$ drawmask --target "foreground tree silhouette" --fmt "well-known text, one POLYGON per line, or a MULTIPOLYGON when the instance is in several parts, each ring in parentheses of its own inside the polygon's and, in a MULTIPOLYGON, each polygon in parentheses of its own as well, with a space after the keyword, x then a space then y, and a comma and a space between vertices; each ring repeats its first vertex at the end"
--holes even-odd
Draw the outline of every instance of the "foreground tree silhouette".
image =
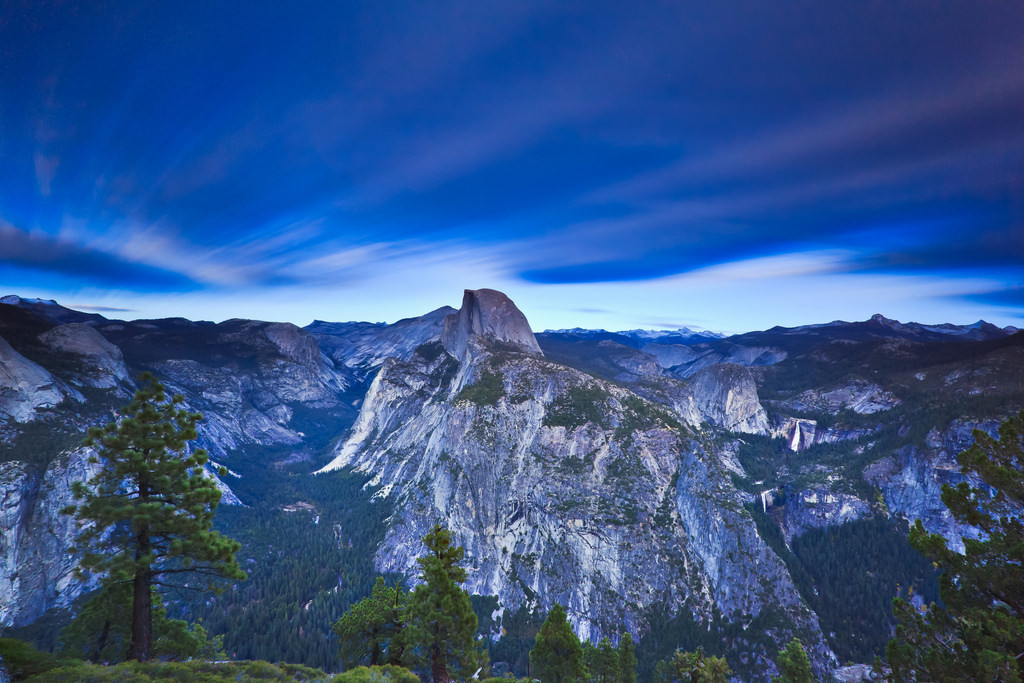
POLYGON ((942 499, 957 522, 978 527, 983 533, 983 540, 964 539, 964 554, 950 548, 942 536, 927 533, 919 520, 910 531, 910 543, 944 571, 940 577, 940 594, 945 607, 933 605, 923 614, 901 599, 894 600, 894 610, 900 623, 886 650, 892 681, 959 680, 1020 681, 1024 657, 1024 527, 1020 516, 1024 506, 1024 412, 1001 423, 998 440, 979 430, 974 431, 975 444, 958 456, 962 473, 978 475, 986 486, 976 488, 963 481, 955 487, 944 485, 942 499))
POLYGON ((452 545, 452 532, 436 524, 423 540, 428 552, 417 560, 421 568, 421 583, 409 594, 406 611, 406 625, 400 637, 413 663, 429 667, 432 683, 448 683, 454 673, 465 679, 474 675, 478 668, 487 668, 486 654, 478 646, 474 638, 478 623, 469 595, 460 585, 466 578, 466 571, 461 565, 464 555, 464 548, 452 545))
POLYGON ((543 683, 576 683, 587 679, 587 674, 583 661, 583 653, 579 640, 567 621, 565 609, 556 603, 551 609, 536 637, 534 646, 529 655, 533 676, 543 683))
POLYGON ((126 584, 131 585, 131 635, 126 658, 147 661, 153 652, 152 588, 176 585, 171 578, 246 578, 235 558, 240 544, 212 530, 214 512, 222 496, 214 480, 203 471, 208 459, 202 448, 188 453, 188 442, 197 436, 195 426, 203 416, 182 409, 183 396, 168 397, 164 386, 149 372, 139 377, 142 385, 116 422, 90 429, 85 444, 96 449, 89 461, 102 467, 88 483, 76 482, 71 490, 81 503, 64 508, 64 514, 73 514, 81 524, 76 548, 83 553, 78 570, 104 574, 104 591, 114 591, 126 584))

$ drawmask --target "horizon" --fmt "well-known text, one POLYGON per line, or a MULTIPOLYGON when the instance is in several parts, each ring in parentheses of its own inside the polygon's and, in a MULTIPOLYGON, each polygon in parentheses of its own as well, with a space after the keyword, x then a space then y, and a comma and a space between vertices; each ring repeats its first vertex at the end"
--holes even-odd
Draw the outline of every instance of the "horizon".
MULTIPOLYGON (((575 330, 616 334, 635 332, 650 332, 668 334, 685 331, 695 334, 705 333, 725 338, 749 333, 767 331, 774 328, 793 329, 803 327, 820 327, 837 324, 847 324, 866 323, 879 316, 885 319, 899 324, 932 327, 944 325, 956 325, 962 327, 970 327, 987 323, 1012 333, 1022 331, 1016 325, 998 325, 982 318, 969 323, 951 323, 947 321, 934 323, 911 320, 899 320, 877 312, 864 320, 852 320, 836 319, 794 326, 777 326, 728 332, 683 325, 679 327, 614 329, 570 327, 536 329, 531 323, 531 331, 536 334, 567 332, 575 330)), ((0 294, 0 304, 8 304, 5 300, 13 297, 30 304, 53 304, 63 308, 89 314, 97 314, 109 321, 137 322, 150 320, 185 319, 191 322, 219 324, 232 320, 251 320, 255 322, 280 323, 292 321, 259 318, 242 318, 234 316, 218 320, 209 320, 176 316, 169 316, 157 318, 139 317, 113 317, 103 314, 108 313, 126 312, 121 310, 110 310, 104 307, 85 305, 74 306, 51 298, 25 297, 15 294, 0 294)), ((458 312, 458 307, 446 304, 417 315, 389 321, 375 320, 331 320, 315 318, 304 325, 292 323, 301 328, 320 322, 331 324, 352 324, 391 325, 421 317, 445 307, 458 312)), ((530 316, 520 309, 529 322, 530 316)))
POLYGON ((142 6, 124 0, 76 8, 24 0, 0 9, 0 103, 0 291, 141 318, 268 319, 305 325, 314 320, 399 320, 459 302, 465 287, 505 291, 540 329, 696 329, 731 333, 884 316, 903 321, 1024 327, 1024 5, 934 4, 906 0, 882 5, 824 5, 807 0, 768 5, 736 1, 701 7, 603 2, 577 7, 528 2, 504 6, 449 0, 426 8, 415 3, 266 6, 229 2, 212 6, 142 6))

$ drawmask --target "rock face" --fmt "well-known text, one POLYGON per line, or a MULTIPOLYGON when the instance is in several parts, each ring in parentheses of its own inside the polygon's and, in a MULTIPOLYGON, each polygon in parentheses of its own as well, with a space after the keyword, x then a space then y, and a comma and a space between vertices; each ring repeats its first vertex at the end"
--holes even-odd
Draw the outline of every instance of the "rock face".
POLYGON ((726 364, 710 366, 693 375, 690 380, 690 399, 697 414, 704 420, 729 431, 759 434, 768 433, 768 417, 758 398, 756 384, 750 371, 742 366, 726 364))
POLYGON ((874 430, 865 428, 849 429, 824 428, 818 425, 816 420, 804 418, 786 417, 780 417, 773 421, 769 432, 773 437, 783 439, 787 442, 789 450, 796 452, 808 449, 812 446, 820 444, 855 440, 872 434, 874 430))
POLYGON ((468 348, 470 339, 476 336, 516 344, 529 353, 543 355, 526 318, 505 294, 494 290, 481 289, 477 290, 465 290, 462 306, 457 313, 447 316, 440 340, 448 353, 457 359, 462 359, 468 348))
POLYGON ((349 370, 356 382, 361 382, 378 370, 387 358, 407 360, 419 345, 439 338, 446 318, 457 310, 446 306, 419 317, 401 320, 393 324, 357 322, 335 323, 316 321, 304 329, 314 336, 323 350, 335 363, 337 367, 349 370))
POLYGON ((97 388, 113 388, 124 382, 130 382, 132 378, 119 348, 108 341, 92 326, 84 323, 69 323, 52 328, 40 336, 40 340, 55 350, 80 356, 85 367, 85 372, 75 378, 83 384, 97 388))
POLYGON ((752 367, 773 365, 786 359, 787 355, 785 351, 776 348, 757 346, 744 346, 722 342, 712 344, 667 344, 660 342, 652 342, 641 347, 643 351, 657 358, 658 364, 673 376, 684 379, 688 378, 705 368, 722 364, 731 364, 752 367))
MULTIPOLYGON (((942 485, 947 484, 954 486, 964 480, 956 456, 973 443, 972 430, 979 429, 996 438, 999 421, 993 420, 978 422, 956 420, 944 431, 934 429, 928 434, 924 450, 912 445, 901 448, 892 456, 871 464, 864 471, 865 479, 877 485, 882 490, 886 504, 891 511, 912 520, 920 519, 928 532, 941 534, 950 546, 963 551, 963 538, 979 538, 979 530, 958 524, 941 500, 942 485)), ((971 477, 972 486, 983 486, 982 481, 971 477)))
POLYGON ((13 349, 7 341, 0 337, 0 418, 8 418, 20 423, 28 422, 34 418, 37 410, 58 405, 64 399, 55 379, 47 370, 26 358, 13 349))
POLYGON ((847 409, 859 414, 871 414, 888 410, 902 403, 893 394, 874 384, 862 381, 852 381, 825 391, 815 390, 805 391, 787 404, 791 409, 799 411, 817 410, 832 413, 847 409))
POLYGON ((853 495, 837 492, 823 487, 814 489, 806 489, 789 498, 785 507, 782 523, 782 530, 788 543, 795 537, 810 529, 841 525, 868 516, 872 510, 869 504, 853 495))
POLYGON ((88 463, 88 450, 78 449, 54 461, 41 475, 21 462, 0 463, 0 554, 5 568, 17 568, 16 572, 0 571, 0 626, 18 626, 30 623, 52 607, 68 607, 75 598, 92 587, 74 578, 73 571, 78 558, 67 551, 77 532, 74 519, 59 512, 62 508, 74 502, 71 492, 71 482, 90 479, 96 473, 95 466, 88 463))
MULTIPOLYGON (((453 530, 470 563, 467 585, 471 592, 497 596, 507 609, 563 604, 580 636, 595 640, 624 626, 635 632, 645 630, 644 607, 657 604, 707 620, 716 608, 732 620, 748 619, 770 609, 814 634, 813 650, 820 666, 832 661, 813 614, 805 607, 782 562, 764 543, 710 441, 678 424, 670 412, 627 390, 544 359, 505 326, 497 325, 509 338, 493 340, 478 333, 447 336, 449 353, 425 345, 407 361, 387 360, 372 384, 352 431, 324 471, 349 466, 371 474, 380 496, 394 499, 395 513, 376 559, 378 570, 415 575, 422 537, 436 521, 453 530), (448 354, 462 350, 461 363, 448 354)), ((448 319, 453 321, 472 320, 480 304, 468 293, 469 312, 448 319)))

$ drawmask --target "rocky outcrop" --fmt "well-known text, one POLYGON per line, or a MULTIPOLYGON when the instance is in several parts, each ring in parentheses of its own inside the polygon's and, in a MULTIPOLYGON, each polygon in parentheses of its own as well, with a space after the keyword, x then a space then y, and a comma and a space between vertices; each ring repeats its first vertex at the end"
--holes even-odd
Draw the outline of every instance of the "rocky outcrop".
POLYGON ((462 360, 469 346, 470 339, 476 336, 514 344, 529 353, 542 356, 542 352, 526 318, 507 296, 495 290, 481 289, 477 290, 465 290, 462 305, 458 312, 446 317, 440 340, 446 349, 454 358, 462 360))
MULTIPOLYGON (((889 510, 904 517, 912 522, 919 519, 928 531, 942 535, 950 546, 962 551, 964 538, 978 538, 980 533, 976 528, 962 525, 955 520, 941 499, 943 484, 955 485, 965 480, 956 456, 973 443, 972 430, 979 429, 996 437, 999 421, 991 420, 980 422, 955 420, 944 430, 933 429, 928 435, 923 449, 911 444, 901 448, 893 455, 871 464, 864 471, 864 478, 881 489, 889 510)), ((982 482, 973 476, 968 479, 973 486, 983 486, 982 482)))
POLYGON ((83 372, 76 374, 71 381, 97 388, 113 388, 122 383, 130 383, 132 378, 124 360, 121 350, 103 337, 93 326, 83 323, 68 323, 53 328, 39 336, 40 340, 54 350, 79 356, 83 367, 83 372))
POLYGON ((73 517, 61 514, 61 509, 74 502, 71 490, 71 482, 88 480, 96 473, 96 466, 88 463, 88 449, 78 449, 57 459, 42 474, 19 462, 0 463, 0 556, 4 561, 4 571, 0 571, 0 626, 17 626, 30 623, 52 607, 66 607, 92 585, 76 580, 73 573, 78 557, 69 551, 78 532, 73 517))
POLYGON ((822 411, 834 414, 842 410, 850 410, 858 414, 871 414, 891 409, 903 403, 898 398, 878 385, 858 380, 853 380, 842 385, 825 390, 807 390, 785 404, 791 409, 802 412, 811 411, 822 411))
POLYGON ((834 491, 824 487, 811 489, 806 489, 788 497, 785 502, 781 527, 787 542, 811 529, 840 525, 866 517, 871 512, 871 505, 853 495, 834 491))
POLYGON ((668 344, 656 342, 641 346, 643 351, 655 357, 659 365, 673 376, 685 379, 708 367, 721 364, 730 364, 751 367, 772 365, 786 359, 787 355, 785 351, 770 347, 737 345, 726 342, 717 342, 713 344, 668 344))
POLYGON ((701 419, 713 425, 730 431, 757 434, 768 433, 768 416, 759 401, 753 374, 746 367, 726 364, 710 366, 693 375, 690 380, 688 398, 693 410, 701 419))
POLYGON ((446 318, 457 310, 446 306, 419 317, 401 320, 392 324, 359 322, 337 323, 315 321, 304 329, 314 336, 325 353, 341 368, 345 368, 352 372, 355 381, 360 382, 377 371, 387 358, 408 360, 416 348, 424 343, 439 339, 446 318))
POLYGON ((498 596, 504 608, 565 606, 577 633, 594 641, 623 627, 642 633, 647 608, 656 605, 674 611, 689 610, 699 619, 708 620, 716 609, 732 620, 747 620, 770 608, 816 636, 812 648, 819 663, 831 661, 813 614, 806 608, 781 562, 760 538, 740 494, 702 436, 678 424, 670 412, 625 389, 535 355, 526 345, 509 347, 477 334, 469 338, 461 361, 423 349, 407 361, 387 360, 371 385, 354 427, 323 472, 347 466, 371 474, 379 496, 393 499, 395 512, 376 558, 377 569, 415 576, 421 538, 437 521, 452 529, 470 564, 467 586, 471 592, 498 596))
POLYGON ((865 428, 832 428, 819 426, 816 420, 806 418, 784 417, 773 418, 769 433, 775 438, 780 438, 786 440, 789 449, 794 452, 805 450, 814 445, 854 440, 873 434, 876 430, 865 428))
POLYGON ((7 341, 0 337, 0 420, 11 419, 22 424, 35 418, 37 410, 55 406, 62 402, 64 397, 58 388, 56 380, 46 369, 24 357, 10 346, 7 341))

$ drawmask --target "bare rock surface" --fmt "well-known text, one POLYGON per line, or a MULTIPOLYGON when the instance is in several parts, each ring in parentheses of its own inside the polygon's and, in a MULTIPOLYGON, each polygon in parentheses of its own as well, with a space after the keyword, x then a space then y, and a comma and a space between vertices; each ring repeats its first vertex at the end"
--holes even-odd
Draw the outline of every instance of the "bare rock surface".
POLYGON ((528 352, 542 357, 543 353, 525 316, 505 294, 491 289, 465 290, 462 305, 458 312, 446 318, 441 337, 442 343, 447 351, 457 359, 462 359, 469 347, 469 340, 475 336, 519 345, 528 352))
POLYGON ((55 350, 80 355, 86 371, 81 375, 81 381, 86 385, 98 388, 113 388, 124 382, 131 382, 132 377, 126 365, 121 350, 110 342, 91 325, 83 323, 69 323, 52 328, 40 336, 40 340, 55 350))
POLYGON ((0 337, 0 417, 6 417, 20 423, 28 422, 34 418, 38 409, 52 407, 60 403, 64 398, 57 385, 55 378, 43 367, 29 360, 13 349, 7 341, 0 337))

